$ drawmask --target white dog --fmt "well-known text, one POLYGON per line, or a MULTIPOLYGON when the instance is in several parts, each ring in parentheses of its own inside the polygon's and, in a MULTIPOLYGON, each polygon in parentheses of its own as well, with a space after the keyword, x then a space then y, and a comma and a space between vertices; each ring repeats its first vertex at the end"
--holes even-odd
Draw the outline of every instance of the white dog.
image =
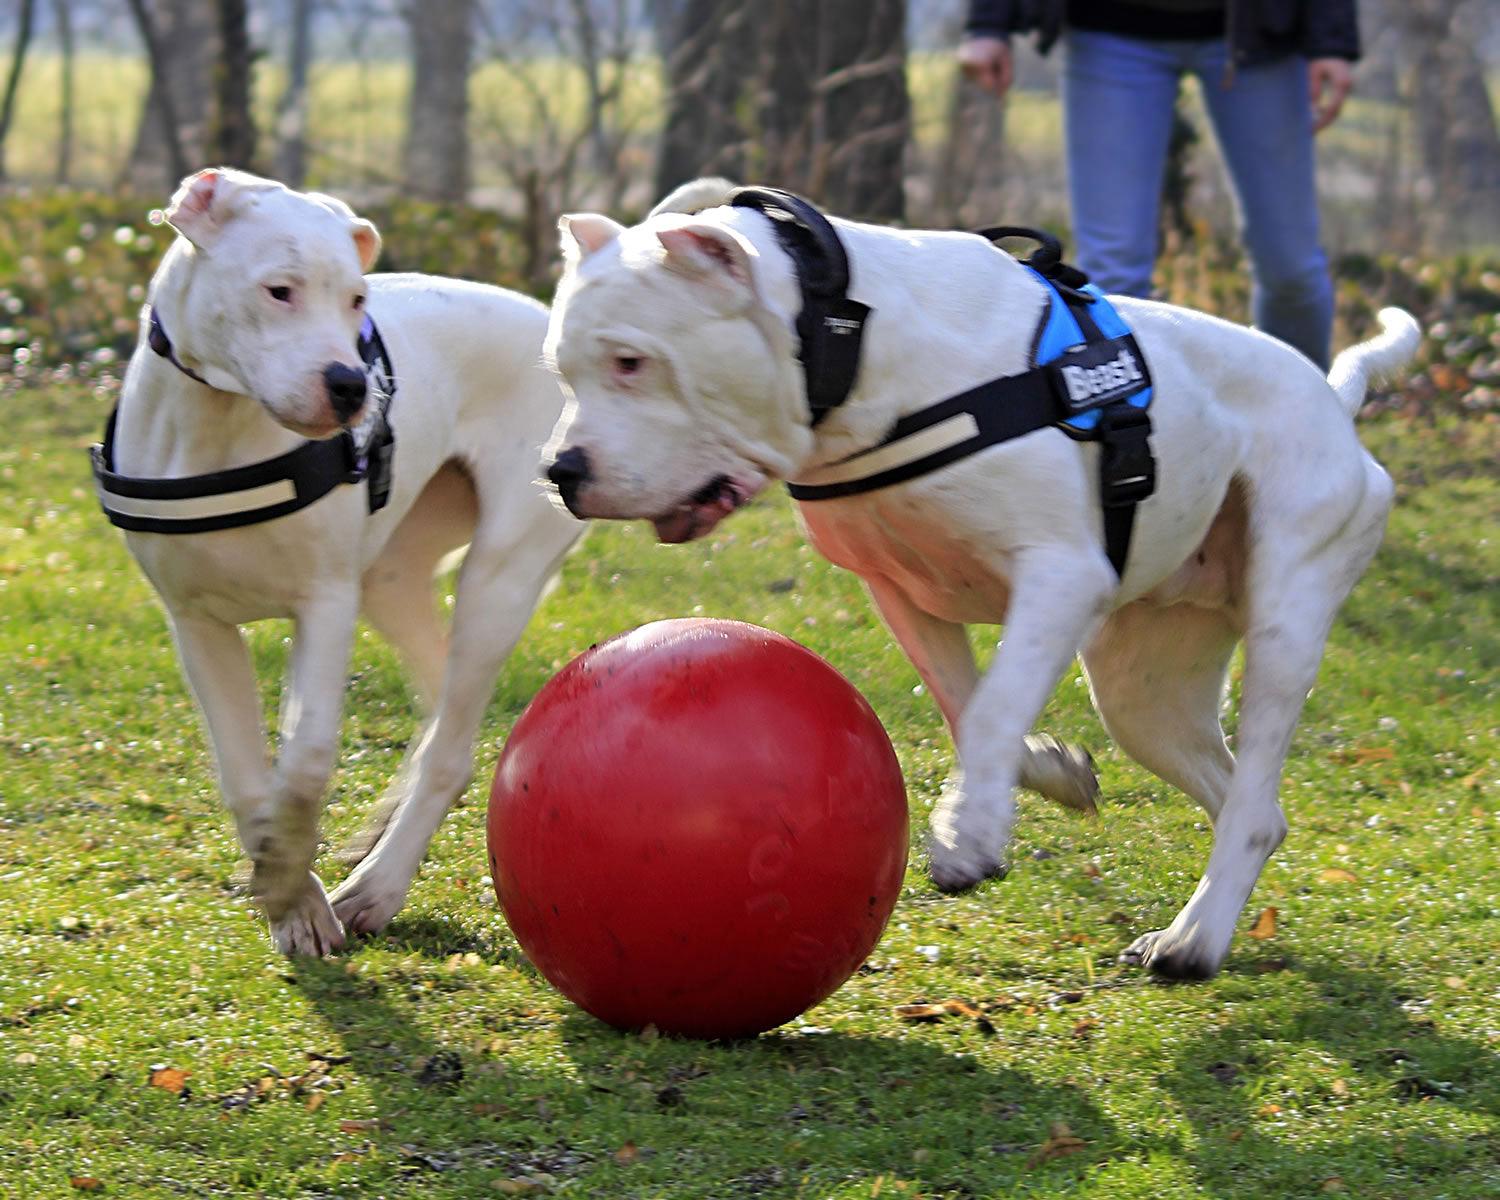
MULTIPOLYGON (((1107 555, 1099 446, 1043 426, 904 481, 838 497, 840 483, 948 445, 967 428, 929 427, 915 447, 889 444, 899 421, 997 377, 1021 374, 1053 297, 1036 273, 975 235, 894 230, 838 221, 797 251, 783 211, 725 205, 723 181, 699 181, 664 201, 643 224, 627 229, 599 214, 562 219, 566 268, 553 308, 547 351, 572 393, 549 472, 569 508, 582 518, 649 518, 666 542, 698 537, 775 479, 831 494, 802 502, 800 514, 817 549, 858 575, 939 704, 955 740, 960 771, 932 816, 931 875, 942 889, 962 889, 1000 872, 1019 784, 1083 808, 1096 787, 1087 756, 1027 735, 1062 673, 1081 653, 1097 711, 1120 748, 1203 805, 1215 824, 1215 845, 1200 886, 1169 928, 1141 935, 1123 956, 1169 977, 1209 977, 1218 970, 1258 873, 1287 831, 1277 794, 1284 759, 1336 610, 1379 546, 1393 491, 1387 475, 1357 442, 1352 422, 1371 374, 1399 366, 1419 343, 1417 324, 1399 309, 1382 312, 1383 335, 1340 356, 1329 378, 1281 342, 1210 316, 1148 301, 1116 301, 1139 346, 1081 378, 1106 392, 1147 364, 1156 398, 1149 410, 1156 490, 1140 504, 1121 578, 1107 555), (828 262, 828 240, 848 254, 851 298, 872 308, 848 401, 810 416, 806 360, 826 358, 795 326, 828 262), (1226 747, 1219 720, 1231 651, 1242 641, 1245 661, 1236 757, 1226 747), (976 672, 964 625, 1004 622, 1004 639, 983 678, 976 672)), ((859 304, 829 316, 826 338, 857 332, 859 304)))
POLYGON ((150 313, 128 371, 107 451, 97 453, 102 501, 168 609, 181 660, 210 732, 223 794, 253 865, 252 890, 268 914, 274 942, 285 953, 321 954, 341 946, 345 932, 378 930, 398 911, 441 816, 470 779, 473 741, 497 673, 581 527, 556 509, 537 482, 536 459, 562 408, 559 386, 540 361, 547 314, 542 305, 496 288, 417 275, 364 276, 379 252, 378 232, 341 202, 230 170, 208 170, 185 180, 165 215, 178 234, 150 285, 150 313), (338 753, 341 713, 356 617, 361 613, 402 655, 428 719, 389 795, 373 849, 329 900, 313 870, 321 802, 338 753), (239 624, 267 617, 292 618, 296 626, 276 760, 269 760, 257 686, 239 624), (467 543, 450 631, 437 618, 432 576, 441 558, 467 543), (357 345, 367 303, 385 356, 372 389, 357 345), (388 478, 379 470, 387 393, 394 449, 388 478), (278 478, 292 452, 309 478, 278 478), (349 473, 325 477, 343 459, 349 473))

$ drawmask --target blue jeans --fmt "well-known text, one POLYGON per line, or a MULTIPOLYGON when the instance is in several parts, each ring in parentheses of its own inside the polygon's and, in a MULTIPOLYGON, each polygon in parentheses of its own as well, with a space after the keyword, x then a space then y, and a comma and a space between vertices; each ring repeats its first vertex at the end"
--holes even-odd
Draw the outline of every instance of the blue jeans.
POLYGON ((1326 257, 1320 245, 1315 180, 1312 122, 1306 60, 1297 55, 1237 70, 1230 87, 1222 86, 1227 50, 1223 40, 1156 41, 1072 29, 1067 35, 1063 91, 1070 201, 1078 265, 1106 292, 1149 297, 1157 249, 1161 188, 1180 76, 1196 73, 1237 202, 1242 234, 1252 266, 1252 319, 1256 327, 1294 347, 1327 370, 1334 300, 1326 257))

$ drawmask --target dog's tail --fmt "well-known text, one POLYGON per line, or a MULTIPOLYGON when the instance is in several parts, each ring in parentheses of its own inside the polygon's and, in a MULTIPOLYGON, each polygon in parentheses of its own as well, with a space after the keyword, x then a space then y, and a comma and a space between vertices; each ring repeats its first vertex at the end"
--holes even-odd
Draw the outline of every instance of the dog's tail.
POLYGON ((1421 330, 1417 321, 1406 310, 1387 306, 1376 315, 1383 330, 1373 338, 1344 350, 1334 360, 1328 379, 1346 412, 1353 419, 1362 405, 1370 382, 1388 375, 1406 363, 1415 353, 1421 341, 1421 330))

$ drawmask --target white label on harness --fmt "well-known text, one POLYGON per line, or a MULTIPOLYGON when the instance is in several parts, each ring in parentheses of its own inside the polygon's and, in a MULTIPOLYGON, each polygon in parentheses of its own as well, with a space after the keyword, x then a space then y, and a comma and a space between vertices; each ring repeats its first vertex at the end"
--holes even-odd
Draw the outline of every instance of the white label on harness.
POLYGON ((1115 359, 1092 367, 1067 365, 1060 368, 1072 404, 1081 405, 1123 389, 1142 380, 1142 375, 1134 355, 1126 348, 1115 359))

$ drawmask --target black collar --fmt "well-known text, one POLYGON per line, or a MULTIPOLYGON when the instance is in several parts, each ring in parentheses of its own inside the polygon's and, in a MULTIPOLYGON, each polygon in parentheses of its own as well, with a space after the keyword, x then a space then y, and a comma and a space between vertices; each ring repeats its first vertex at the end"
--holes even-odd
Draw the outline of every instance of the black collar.
POLYGON ((750 208, 769 218, 782 245, 794 262, 803 304, 795 325, 800 342, 798 356, 803 368, 811 423, 814 427, 848 398, 857 376, 864 323, 870 315, 870 307, 848 298, 849 274, 848 258, 833 226, 814 205, 793 193, 773 188, 749 187, 735 189, 729 200, 730 206, 750 208))
POLYGON ((165 358, 180 371, 190 378, 207 386, 212 386, 205 378, 184 364, 177 356, 164 326, 154 308, 148 307, 149 317, 147 342, 151 350, 161 357, 165 358))
MULTIPOLYGON (((308 440, 288 452, 260 462, 196 476, 169 478, 130 477, 115 472, 113 451, 118 408, 109 417, 103 442, 90 448, 101 507, 112 524, 125 529, 170 534, 198 533, 244 526, 275 519, 309 506, 339 485, 368 481, 367 508, 372 514, 387 503, 392 478, 394 437, 387 414, 397 386, 391 358, 373 321, 366 315, 358 340, 358 350, 368 369, 377 408, 358 432, 347 430, 326 440, 308 440)), ((149 316, 148 345, 190 377, 206 384, 202 377, 179 361, 155 312, 149 316)))

